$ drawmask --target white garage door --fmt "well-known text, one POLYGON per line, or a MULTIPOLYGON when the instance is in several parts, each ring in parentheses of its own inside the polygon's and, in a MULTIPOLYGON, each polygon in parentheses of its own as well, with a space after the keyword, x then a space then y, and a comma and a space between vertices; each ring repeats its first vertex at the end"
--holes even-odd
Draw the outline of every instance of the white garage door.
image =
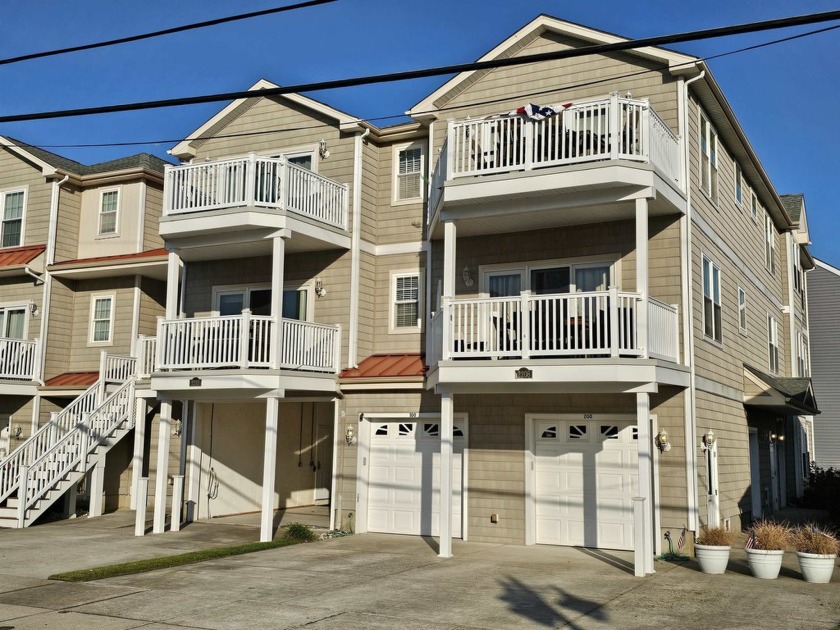
MULTIPOLYGON (((438 422, 390 422, 372 421, 371 432, 368 502, 368 531, 377 532, 438 536, 439 532, 440 468, 440 426, 438 422)), ((462 537, 463 452, 466 440, 464 423, 455 422, 454 429, 453 469, 453 537, 462 537)))
POLYGON ((539 421, 534 425, 536 543, 629 550, 633 548, 633 512, 632 497, 638 494, 638 476, 637 429, 631 421, 539 421))

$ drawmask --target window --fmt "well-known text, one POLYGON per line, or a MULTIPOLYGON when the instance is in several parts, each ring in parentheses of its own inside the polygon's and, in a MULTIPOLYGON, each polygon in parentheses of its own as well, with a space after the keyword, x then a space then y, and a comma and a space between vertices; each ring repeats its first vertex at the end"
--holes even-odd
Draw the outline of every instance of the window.
POLYGON ((26 307, 19 306, 13 307, 4 307, 0 308, 0 337, 15 339, 22 339, 25 337, 26 307))
POLYGON ((738 312, 739 328, 742 333, 747 333, 747 298, 745 290, 739 287, 738 290, 738 312))
POLYGON ((770 274, 775 274, 775 227, 772 219, 769 214, 765 214, 765 265, 770 274))
POLYGON ((0 199, 2 199, 3 212, 2 223, 2 247, 16 247, 22 245, 22 231, 25 200, 25 190, 17 190, 0 193, 0 199))
POLYGON ((768 315, 768 343, 769 365, 769 369, 771 373, 777 373, 779 369, 779 356, 778 333, 778 321, 772 315, 768 315))
POLYGON ((740 206, 742 205, 742 172, 740 166, 735 162, 735 196, 737 204, 740 206))
POLYGON ((721 294, 721 280, 719 267, 704 255, 702 261, 704 308, 703 316, 705 336, 718 342, 722 341, 721 294))
POLYGON ((119 189, 113 190, 102 191, 100 197, 99 220, 99 235, 115 235, 117 232, 117 222, 119 203, 119 189))
MULTIPOLYGON (((802 298, 804 297, 804 279, 801 261, 799 244, 792 242, 791 247, 791 257, 793 264, 793 281, 795 293, 802 298)), ((804 307, 804 298, 802 301, 804 307)))
POLYGON ((717 135, 705 117, 701 113, 700 128, 701 166, 700 181, 701 189, 708 194, 712 201, 717 202, 717 189, 718 185, 717 178, 718 173, 717 158, 718 149, 717 142, 717 135))
POLYGON ((101 297, 93 296, 91 304, 91 320, 90 343, 107 343, 111 342, 112 329, 113 325, 113 296, 101 297))
POLYGON ((797 376, 801 378, 809 377, 810 373, 810 367, 809 344, 807 336, 800 331, 797 335, 797 345, 796 349, 797 355, 797 361, 796 365, 797 369, 797 376))
MULTIPOLYGON (((221 316, 240 315, 245 308, 249 309, 252 315, 265 316, 271 316, 271 289, 267 287, 257 287, 215 288, 215 310, 221 316)), ((308 287, 299 288, 284 288, 283 295, 282 317, 286 319, 308 321, 308 287)))
POLYGON ((392 277, 392 299, 391 332, 416 332, 421 326, 421 284, 419 272, 405 272, 403 273, 395 273, 392 277))
POLYGON ((395 147, 394 170, 394 203, 422 200, 423 195, 423 147, 417 143, 401 147, 395 147))
POLYGON ((756 195, 752 192, 751 199, 751 214, 753 221, 758 222, 758 203, 756 195))

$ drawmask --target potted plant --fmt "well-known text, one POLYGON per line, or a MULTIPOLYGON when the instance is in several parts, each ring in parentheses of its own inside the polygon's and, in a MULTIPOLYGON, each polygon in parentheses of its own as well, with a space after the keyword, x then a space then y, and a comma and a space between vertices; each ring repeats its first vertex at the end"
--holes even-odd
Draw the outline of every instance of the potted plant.
POLYGON ((790 529, 784 524, 766 520, 759 520, 751 526, 745 550, 746 550, 749 567, 754 576, 761 579, 777 579, 781 566, 784 552, 790 541, 790 529))
POLYGON ((732 536, 730 532, 721 527, 705 528, 695 542, 695 554, 702 571, 709 574, 723 574, 727 567, 732 541, 732 536))
POLYGON ((821 583, 828 583, 832 575, 836 558, 840 547, 840 543, 832 531, 820 529, 815 524, 806 524, 795 529, 792 536, 793 545, 796 549, 802 575, 806 582, 821 583))

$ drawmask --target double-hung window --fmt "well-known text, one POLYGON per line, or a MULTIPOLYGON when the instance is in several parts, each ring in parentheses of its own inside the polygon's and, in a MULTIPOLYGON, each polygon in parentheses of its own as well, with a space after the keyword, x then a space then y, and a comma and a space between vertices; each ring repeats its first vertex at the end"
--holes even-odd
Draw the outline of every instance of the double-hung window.
POLYGON ((771 315, 768 315, 768 351, 769 361, 768 365, 771 373, 778 373, 779 369, 779 348, 778 325, 778 320, 771 315))
POLYGON ((809 376, 810 370, 809 344, 807 336, 804 333, 800 332, 797 335, 797 376, 801 378, 805 378, 809 376))
MULTIPOLYGON (((262 316, 271 316, 271 289, 267 286, 252 286, 248 287, 215 287, 214 310, 221 316, 241 315, 244 309, 250 309, 251 315, 262 316)), ((306 286, 297 288, 284 288, 283 297, 282 318, 301 321, 308 321, 308 296, 309 290, 306 286)))
POLYGON ((747 333, 747 298, 745 290, 739 287, 738 290, 738 318, 740 331, 745 334, 747 333))
POLYGON ((755 193, 752 193, 751 198, 751 216, 754 222, 758 223, 758 201, 755 193))
POLYGON ((718 342, 722 341, 721 291, 721 277, 719 267, 704 255, 702 259, 703 291, 704 303, 703 318, 704 332, 705 336, 718 342))
POLYGON ((93 296, 91 299, 91 310, 90 343, 110 343, 112 340, 112 332, 114 317, 114 296, 93 296))
POLYGON ((15 247, 23 245, 22 235, 25 194, 25 190, 14 190, 0 193, 0 200, 2 200, 2 225, 0 228, 0 239, 2 243, 2 247, 15 247))
POLYGON ((394 195, 393 202, 398 203, 422 200, 423 194, 423 147, 418 142, 402 147, 395 147, 394 164, 394 195))
POLYGON ((735 196, 736 202, 740 208, 742 206, 743 188, 742 176, 742 172, 740 167, 736 161, 735 165, 735 196))
POLYGON ((717 163, 718 149, 717 135, 704 115, 701 114, 700 126, 701 170, 700 174, 701 178, 700 184, 703 191, 715 202, 717 202, 718 196, 718 167, 717 163))
POLYGON ((799 245, 794 242, 791 246, 791 258, 793 262, 793 281, 795 293, 798 295, 804 308, 804 276, 800 256, 801 254, 799 245))
POLYGON ((99 224, 98 233, 100 236, 117 234, 117 224, 119 204, 119 189, 101 191, 100 197, 99 218, 99 224))
POLYGON ((419 272, 408 272, 406 273, 395 273, 392 277, 392 299, 391 332, 416 332, 421 326, 421 277, 419 272))
POLYGON ((765 264, 766 268, 770 274, 775 274, 775 227, 772 219, 768 212, 765 215, 765 264))

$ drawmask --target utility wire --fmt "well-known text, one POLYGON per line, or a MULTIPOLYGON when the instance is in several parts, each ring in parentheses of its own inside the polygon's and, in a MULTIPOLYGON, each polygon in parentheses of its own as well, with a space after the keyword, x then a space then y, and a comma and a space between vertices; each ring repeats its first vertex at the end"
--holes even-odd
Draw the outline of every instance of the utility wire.
MULTIPOLYGON (((477 106, 494 104, 521 98, 561 93, 567 90, 576 89, 654 73, 661 73, 661 69, 647 69, 638 71, 614 75, 600 79, 550 88, 542 90, 505 96, 479 101, 473 101, 416 113, 417 114, 444 113, 477 106)), ((672 68, 686 67, 694 64, 698 61, 708 61, 722 58, 839 29, 840 25, 835 25, 724 52, 711 55, 680 64, 675 64, 672 68)), ((44 145, 33 145, 22 143, 13 146, 48 149, 69 148, 98 148, 168 144, 176 144, 181 142, 199 140, 199 136, 173 139, 161 139, 142 141, 129 141, 105 143, 87 143, 44 145)), ((217 135, 213 138, 222 139, 249 137, 325 128, 331 126, 325 122, 310 125, 217 135)), ((358 122, 371 122, 401 118, 405 115, 401 113, 373 117, 359 118, 358 122)))
POLYGON ((337 0, 309 0, 295 4, 220 18, 179 26, 157 31, 110 40, 54 50, 28 54, 4 59, 0 59, 0 65, 6 65, 30 60, 106 47, 148 39, 217 25, 232 22, 310 7, 334 2, 337 0))

